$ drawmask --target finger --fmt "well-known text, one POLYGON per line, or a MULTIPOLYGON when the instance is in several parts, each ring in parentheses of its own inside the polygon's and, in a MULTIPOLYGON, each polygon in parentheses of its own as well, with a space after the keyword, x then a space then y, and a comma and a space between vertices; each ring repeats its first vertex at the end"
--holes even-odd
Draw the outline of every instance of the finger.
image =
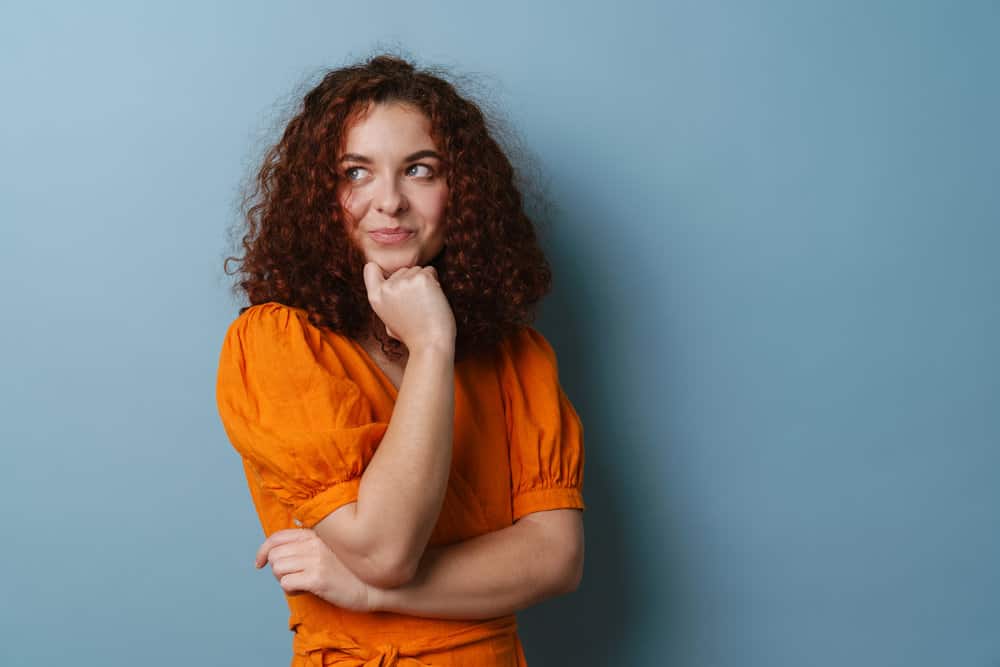
POLYGON ((363 271, 363 275, 369 297, 376 292, 385 280, 382 270, 376 262, 367 262, 364 267, 363 271))
POLYGON ((255 567, 260 568, 267 562, 268 552, 273 548, 279 545, 308 538, 313 531, 306 529, 283 529, 276 532, 267 537, 258 549, 255 555, 255 567))
POLYGON ((411 267, 403 267, 394 272, 389 279, 395 281, 401 280, 411 276, 420 271, 420 266, 413 266, 411 267))
POLYGON ((309 582, 308 575, 303 572, 295 572, 284 575, 278 579, 282 589, 287 593, 292 593, 298 591, 308 591, 307 587, 309 582))
POLYGON ((308 539, 312 536, 313 531, 306 528, 290 528, 277 531, 271 534, 257 550, 257 554, 254 557, 254 565, 258 568, 264 567, 267 562, 270 552, 276 547, 293 542, 297 542, 308 539))
POLYGON ((303 553, 302 541, 295 541, 273 547, 269 552, 265 560, 273 565, 278 561, 284 558, 297 557, 303 553))
POLYGON ((281 589, 287 593, 292 593, 296 591, 301 591, 302 581, 301 582, 302 574, 299 572, 293 572, 278 578, 278 582, 281 586, 281 589))
POLYGON ((275 558, 272 555, 271 564, 272 572, 276 579, 280 580, 282 576, 295 572, 305 571, 305 559, 297 555, 289 556, 275 558))

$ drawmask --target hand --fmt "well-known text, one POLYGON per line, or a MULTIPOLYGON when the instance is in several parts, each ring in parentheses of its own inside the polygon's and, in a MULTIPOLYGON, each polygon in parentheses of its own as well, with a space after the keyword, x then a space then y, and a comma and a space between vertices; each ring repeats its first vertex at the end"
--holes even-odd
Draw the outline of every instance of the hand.
POLYGON ((403 342, 410 351, 426 345, 436 345, 442 343, 454 344, 456 329, 454 314, 438 282, 436 269, 432 266, 422 267, 418 266, 401 268, 385 279, 379 265, 369 261, 364 268, 364 279, 372 308, 385 325, 389 335, 403 342))
POLYGON ((353 611, 372 612, 368 585, 353 574, 312 529, 286 529, 277 531, 268 537, 259 548, 255 557, 255 567, 259 568, 270 562, 275 577, 286 593, 309 592, 336 606, 353 611))

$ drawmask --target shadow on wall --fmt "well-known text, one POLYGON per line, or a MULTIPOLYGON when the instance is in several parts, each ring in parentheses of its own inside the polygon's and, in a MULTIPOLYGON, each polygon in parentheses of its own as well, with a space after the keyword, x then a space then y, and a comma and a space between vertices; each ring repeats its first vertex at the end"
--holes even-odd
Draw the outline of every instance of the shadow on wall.
MULTIPOLYGON (((653 639, 664 646, 664 659, 669 658, 669 646, 680 647, 679 587, 673 584, 681 565, 667 560, 679 550, 669 547, 669 530, 661 507, 640 504, 643 498, 662 496, 637 487, 636 468, 643 464, 636 457, 659 443, 643 443, 632 397, 613 392, 615 386, 628 386, 627 380, 616 376, 620 367, 614 351, 608 347, 607 334, 624 314, 620 304, 602 302, 605 296, 584 291, 596 281, 614 279, 614 267, 606 266, 607 258, 581 256, 586 250, 573 243, 570 250, 559 252, 568 245, 544 239, 548 228, 566 228, 570 225, 543 225, 542 242, 553 268, 553 291, 543 302, 536 328, 544 332, 557 350, 560 378, 584 425, 585 466, 584 481, 586 555, 583 582, 576 592, 548 600, 518 614, 519 629, 529 666, 572 665, 583 667, 628 664, 633 628, 650 627, 649 612, 661 616, 652 623, 662 629, 662 635, 653 639), (599 330, 600 321, 609 329, 599 330)), ((599 201, 588 201, 593 194, 579 193, 573 209, 598 217, 605 214, 599 201)))

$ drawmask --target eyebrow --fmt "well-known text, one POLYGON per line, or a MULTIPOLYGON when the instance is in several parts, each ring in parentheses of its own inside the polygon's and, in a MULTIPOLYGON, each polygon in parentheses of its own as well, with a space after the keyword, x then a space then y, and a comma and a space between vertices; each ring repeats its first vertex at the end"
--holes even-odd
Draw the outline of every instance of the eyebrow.
MULTIPOLYGON (((444 162, 442 156, 435 151, 429 149, 425 149, 416 152, 404 158, 405 163, 427 157, 435 158, 444 162)), ((351 153, 347 153, 340 158, 339 162, 351 161, 361 163, 370 164, 374 161, 370 158, 359 154, 351 153)))

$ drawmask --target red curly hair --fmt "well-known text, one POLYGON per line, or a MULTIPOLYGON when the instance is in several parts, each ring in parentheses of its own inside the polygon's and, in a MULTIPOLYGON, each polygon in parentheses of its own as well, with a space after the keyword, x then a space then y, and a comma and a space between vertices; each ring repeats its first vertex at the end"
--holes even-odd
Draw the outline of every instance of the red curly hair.
POLYGON ((345 215, 335 194, 342 176, 337 167, 337 157, 352 121, 371 103, 404 103, 422 111, 430 119, 432 137, 442 153, 449 192, 444 214, 445 246, 432 262, 457 324, 456 359, 494 347, 504 336, 534 320, 536 305, 551 288, 551 270, 523 204, 510 160, 492 135, 480 106, 460 95, 449 81, 398 56, 380 54, 359 63, 327 71, 318 85, 306 93, 297 114, 288 123, 279 142, 268 149, 240 208, 246 225, 241 242, 243 257, 227 257, 223 269, 229 275, 228 262, 238 262, 236 292, 244 294, 251 305, 274 301, 306 310, 313 324, 358 340, 372 334, 387 356, 398 359, 405 346, 389 336, 369 303, 363 276, 365 257, 350 239, 344 226, 345 215))

